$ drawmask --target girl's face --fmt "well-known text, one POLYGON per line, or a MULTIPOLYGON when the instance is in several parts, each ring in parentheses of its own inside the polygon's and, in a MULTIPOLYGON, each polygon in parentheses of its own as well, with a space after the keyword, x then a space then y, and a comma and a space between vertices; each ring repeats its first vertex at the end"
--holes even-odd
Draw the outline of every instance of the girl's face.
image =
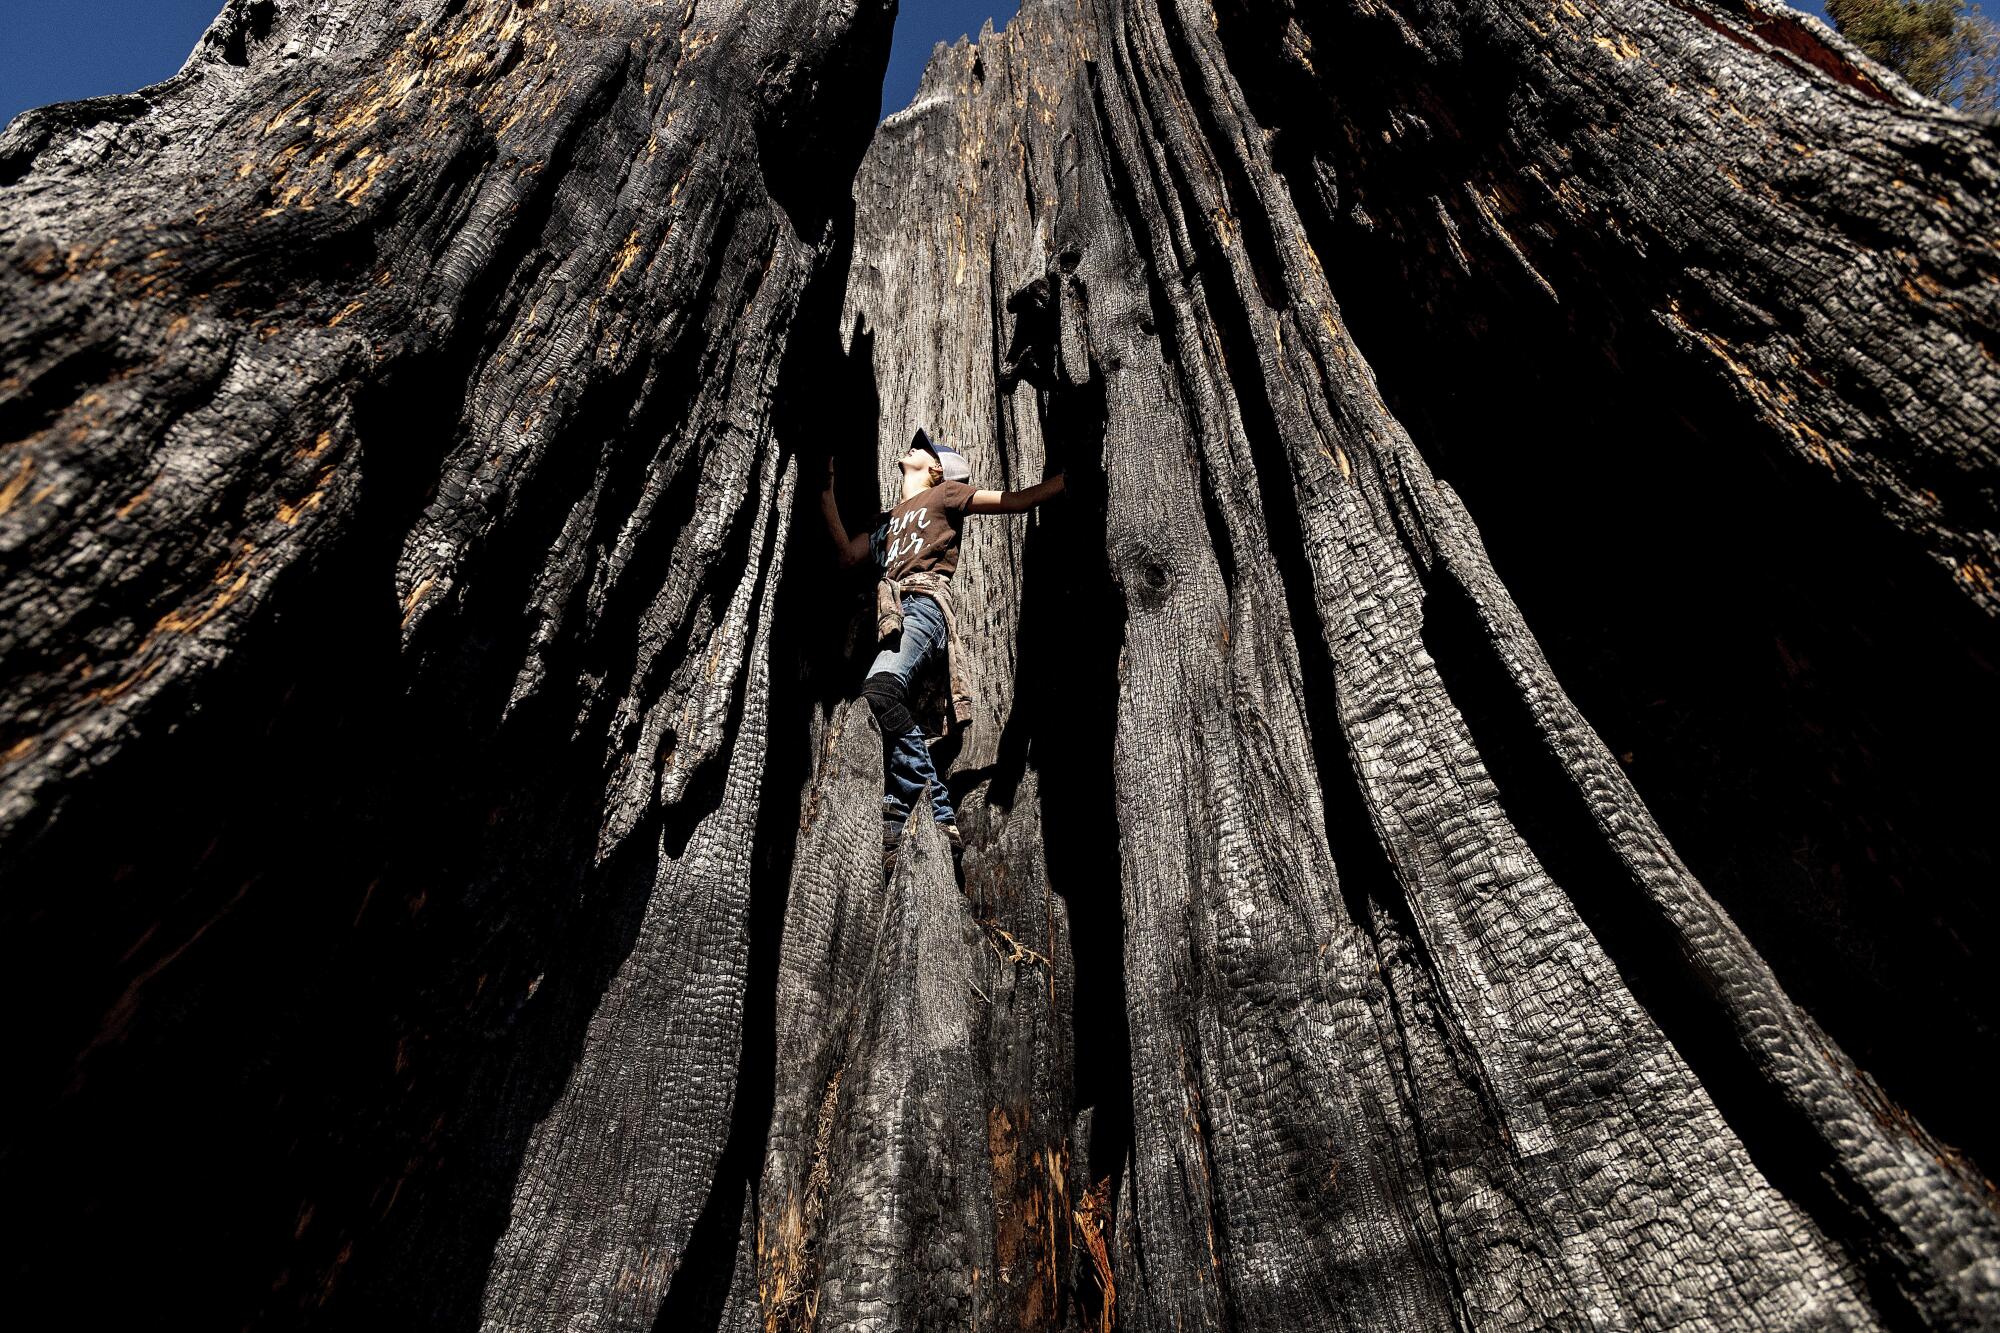
POLYGON ((937 462, 928 451, 912 446, 901 459, 900 466, 904 472, 925 475, 932 469, 938 467, 937 462))

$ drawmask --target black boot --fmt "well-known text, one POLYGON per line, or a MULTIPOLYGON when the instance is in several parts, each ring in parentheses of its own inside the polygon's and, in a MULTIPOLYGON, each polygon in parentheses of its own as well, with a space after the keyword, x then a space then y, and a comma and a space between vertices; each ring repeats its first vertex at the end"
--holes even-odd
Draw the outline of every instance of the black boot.
POLYGON ((885 818, 883 822, 883 842, 882 865, 885 878, 893 872, 899 850, 904 824, 900 821, 895 821, 885 818))

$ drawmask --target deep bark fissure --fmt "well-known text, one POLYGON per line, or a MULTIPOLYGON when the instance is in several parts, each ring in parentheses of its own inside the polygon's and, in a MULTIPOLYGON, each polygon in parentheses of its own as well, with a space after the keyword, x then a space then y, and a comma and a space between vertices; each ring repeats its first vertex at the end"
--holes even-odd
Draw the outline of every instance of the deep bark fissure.
MULTIPOLYGON (((1436 316, 1436 288, 1424 309, 1409 301, 1390 247, 1309 208, 1304 218, 1384 391, 1428 458, 1466 494, 1557 668, 1616 750, 1641 756, 1633 775, 1672 835, 1815 1012, 1905 1098, 1983 1158, 1986 1128, 1969 1122, 1935 1074, 1992 1040, 1983 1004, 1963 982, 1946 992, 1936 963, 1963 953, 1945 937, 1909 953, 1920 969, 1877 981, 1867 944, 1853 934, 1839 949, 1870 986, 1856 989, 1851 966, 1820 972, 1794 940, 1824 931, 1824 894, 1838 893, 1844 917, 1869 910, 1861 890, 1825 883, 1786 894, 1799 908, 1774 910, 1745 855, 1754 854, 1764 879, 1782 879, 1791 859, 1726 834, 1712 806, 1751 795, 1738 771, 1754 765, 1779 792, 1797 783, 1766 766, 1797 749, 1801 731, 1758 743, 1759 755, 1743 763, 1744 739, 1773 731, 1773 710, 1728 702, 1782 691, 1766 681, 1793 667, 1786 648, 1802 632, 1826 644, 1811 671, 1841 670, 1860 710, 1950 690, 1943 712, 1977 728, 1989 673, 1948 660, 1986 632, 1976 613, 1925 592, 1925 572, 1908 553, 1878 539, 1879 517, 1840 489, 1725 450, 1741 406, 1710 384, 1641 380, 1633 371, 1672 360, 1663 331, 1650 321, 1619 323, 1613 302, 1591 287, 1597 241, 1576 232, 1577 249, 1535 256, 1562 291, 1563 307, 1551 306, 1526 284, 1476 302, 1471 323, 1436 316), (1870 1029, 1898 1007, 1891 990, 1928 990, 1943 1030, 1880 1036, 1870 1029), (1536 422, 1535 444, 1500 446, 1490 425, 1495 419, 1536 422), (1536 350, 1566 336, 1592 353, 1551 369, 1536 350), (1672 703, 1672 731, 1649 719, 1664 702, 1693 688, 1696 700, 1672 703), (1684 767, 1652 781, 1651 754, 1676 756, 1684 767), (1698 544, 1684 539, 1689 514, 1714 513, 1698 544), (1841 622, 1878 626, 1876 648, 1856 640, 1841 622), (1553 592, 1577 577, 1595 580, 1589 598, 1553 592), (1652 625, 1656 606, 1680 621, 1672 638, 1652 625), (1809 550, 1814 567, 1805 578, 1785 574, 1809 550), (1747 639, 1769 625, 1762 664, 1747 639), (1727 708, 1728 723, 1704 723, 1702 715, 1727 708), (1799 485, 1815 492, 1809 505, 1793 497, 1799 485), (1711 755, 1697 777, 1685 762, 1711 755), (1926 642, 1921 654, 1886 648, 1926 642)), ((1923 820, 1919 806, 1955 808, 1963 793, 1946 750, 1903 762, 1897 778, 1847 745, 1827 762, 1884 773, 1872 802, 1888 810, 1903 800, 1894 787, 1945 779, 1904 817, 1923 820)), ((1360 58, 1338 66, 1352 103, 1377 106, 1393 83, 1360 58)), ((1439 165, 1406 173, 1410 179, 1447 181, 1470 173, 1449 152, 1457 132, 1428 141, 1439 165)), ((1862 721, 1854 730, 1905 749, 1938 729, 1862 721)), ((1848 854, 1820 856, 1830 866, 1871 868, 1879 839, 1847 836, 1848 854)), ((1978 876, 1992 852, 1966 847, 1960 870, 1923 876, 1935 885, 1978 876)), ((1937 856, 1962 838, 1939 832, 1897 854, 1937 856)), ((1485 105, 1446 124, 1504 125, 1504 106, 1485 105)), ((1386 64, 1426 93, 1421 65, 1386 64)), ((1274 67, 1251 91, 1290 87, 1274 67)), ((1369 188, 1369 206, 1384 216, 1397 207, 1369 188)), ((1786 756, 1798 780, 1824 779, 1786 756)), ((1616 298, 1631 307, 1645 298, 1630 288, 1616 298)), ((1881 902, 1903 892, 1878 879, 1881 902)), ((1877 911, 1875 934, 1896 927, 1877 911)))
POLYGON ((1443 582, 1426 596, 1425 639, 1470 727, 1509 815, 1557 883, 1576 887, 1571 897, 1625 983, 1695 1074, 1766 1179, 1801 1206, 1854 1257, 1869 1278, 1871 1296, 1889 1328, 1922 1327, 1921 1321, 1867 1246, 1871 1233, 1854 1215, 1858 1199, 1841 1199, 1827 1174, 1835 1169, 1798 1110, 1772 1095, 1723 1014, 1715 1008, 1699 977, 1687 969, 1671 924, 1643 895, 1627 897, 1635 888, 1627 867, 1606 852, 1585 807, 1539 739, 1532 717, 1515 704, 1501 664, 1491 660, 1475 610, 1457 587, 1443 582))
MULTIPOLYGON (((1813 507, 1797 505, 1767 462, 1733 460, 1719 445, 1727 432, 1686 420, 1726 421, 1729 403, 1680 394, 1669 417, 1631 410, 1636 390, 1609 369, 1600 389, 1570 373, 1559 390, 1522 354, 1555 332, 1523 324, 1452 344, 1443 358, 1478 388, 1439 396, 1432 370, 1442 323, 1387 330, 1402 299, 1332 241, 1321 246, 1384 389, 1421 448, 1483 514, 1499 567, 1517 585, 1557 669, 1618 752, 1641 756, 1632 776, 1690 859, 1844 1043, 1883 1063, 1901 1098, 1928 1108, 1970 1149, 1988 1137, 1933 1079, 1968 1048, 1990 1044, 1992 1027, 1963 983, 1934 1012, 1951 1033, 1872 1034, 1869 1029, 1895 1008, 1883 988, 1857 993, 1849 968, 1818 975, 1794 937, 1820 929, 1801 907, 1775 913, 1740 858, 1752 853, 1767 875, 1789 861, 1740 837, 1733 853, 1713 812, 1719 797, 1759 818, 1761 801, 1793 784, 1765 764, 1783 761, 1799 778, 1817 783, 1824 771, 1799 770, 1797 737, 1775 736, 1772 712, 1735 701, 1780 693, 1788 645, 1805 635, 1826 645, 1813 665, 1846 673, 1848 697, 1911 701, 1951 691, 1938 710, 1978 729, 1990 676, 1970 656, 1948 665, 1980 628, 1965 607, 1916 593, 1925 572, 1896 548, 1879 543, 1841 495, 1813 507), (1547 417, 1552 410, 1576 413, 1571 446, 1516 459, 1492 437, 1491 418, 1547 417), (1590 580, 1594 597, 1551 596, 1558 580, 1590 580), (1802 550, 1814 552, 1810 582, 1784 575, 1802 550), (1720 515, 1690 541, 1686 516, 1705 508, 1720 515), (1650 782, 1652 754, 1675 756, 1680 768, 1650 782), (1840 626, 1842 620, 1876 625, 1874 646, 1840 626), (1587 444, 1641 431, 1650 438, 1616 446, 1587 444), (1934 646, 1919 655, 1888 648, 1927 640, 1934 646), (1767 772, 1753 795, 1742 769, 1767 772), (1560 513, 1568 526, 1555 537, 1546 519, 1560 513), (1598 496, 1601 514, 1569 497, 1598 496), (1745 760, 1746 740, 1766 755, 1745 760)), ((1900 765, 1901 782, 1939 782, 1922 804, 1956 807, 1962 798, 1947 751, 1900 765)), ((1647 364, 1659 355, 1646 328, 1627 330, 1618 364, 1647 364)), ((1887 983, 1897 989, 1938 986, 1937 964, 1953 955, 1919 950, 1923 971, 1887 983)), ((1850 725, 1905 747, 1936 732, 1864 722, 1850 725)), ((1830 764, 1884 769, 1829 736, 1830 764)), ((1961 874, 1973 875, 1992 853, 1965 846, 1961 874)), ((1852 834, 1838 865, 1870 865, 1852 834)), ((1945 855, 1956 835, 1931 840, 1927 856, 1945 855)), ((1877 788, 1884 806, 1903 802, 1888 785, 1877 788)), ((1840 895, 1865 911, 1858 889, 1840 895)))

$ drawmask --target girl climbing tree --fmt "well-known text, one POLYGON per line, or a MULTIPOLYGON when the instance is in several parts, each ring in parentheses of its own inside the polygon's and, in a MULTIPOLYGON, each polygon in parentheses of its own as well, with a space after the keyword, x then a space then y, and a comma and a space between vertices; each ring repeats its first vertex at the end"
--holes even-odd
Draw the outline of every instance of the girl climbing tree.
POLYGON ((970 701, 959 666, 958 633, 949 584, 957 568, 960 520, 967 514, 1020 513, 1064 490, 1061 474, 1019 491, 975 490, 969 483, 971 468, 962 454, 918 429, 900 461, 900 499, 879 517, 871 533, 848 534, 835 500, 833 459, 829 458, 821 505, 843 569, 872 557, 879 575, 876 600, 877 652, 861 691, 880 724, 885 746, 885 788, 883 800, 884 870, 891 868, 912 805, 928 787, 933 814, 957 858, 964 850, 955 812, 926 745, 927 728, 912 709, 911 691, 935 665, 944 668, 948 700, 930 732, 939 735, 970 719, 970 701))

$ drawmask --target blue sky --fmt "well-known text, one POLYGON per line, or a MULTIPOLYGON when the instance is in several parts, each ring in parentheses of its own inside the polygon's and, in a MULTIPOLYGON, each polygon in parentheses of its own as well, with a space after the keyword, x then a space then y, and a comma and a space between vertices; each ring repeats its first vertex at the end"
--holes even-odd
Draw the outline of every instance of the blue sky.
POLYGON ((205 27, 223 7, 223 0, 0 0, 0 124, 30 106, 137 89, 171 76, 181 66, 205 27))
POLYGON ((975 37, 989 16, 996 31, 1004 27, 1018 9, 1018 0, 901 0, 884 89, 881 112, 885 115, 901 109, 913 100, 923 70, 937 41, 955 42, 961 35, 975 37))
MULTIPOLYGON (((178 69, 209 22, 222 8, 223 0, 5 0, 0 5, 0 125, 30 106, 137 89, 168 77, 178 69)), ((909 104, 934 44, 976 34, 989 15, 1000 29, 1018 8, 1018 0, 902 0, 881 107, 889 113, 909 104)))

